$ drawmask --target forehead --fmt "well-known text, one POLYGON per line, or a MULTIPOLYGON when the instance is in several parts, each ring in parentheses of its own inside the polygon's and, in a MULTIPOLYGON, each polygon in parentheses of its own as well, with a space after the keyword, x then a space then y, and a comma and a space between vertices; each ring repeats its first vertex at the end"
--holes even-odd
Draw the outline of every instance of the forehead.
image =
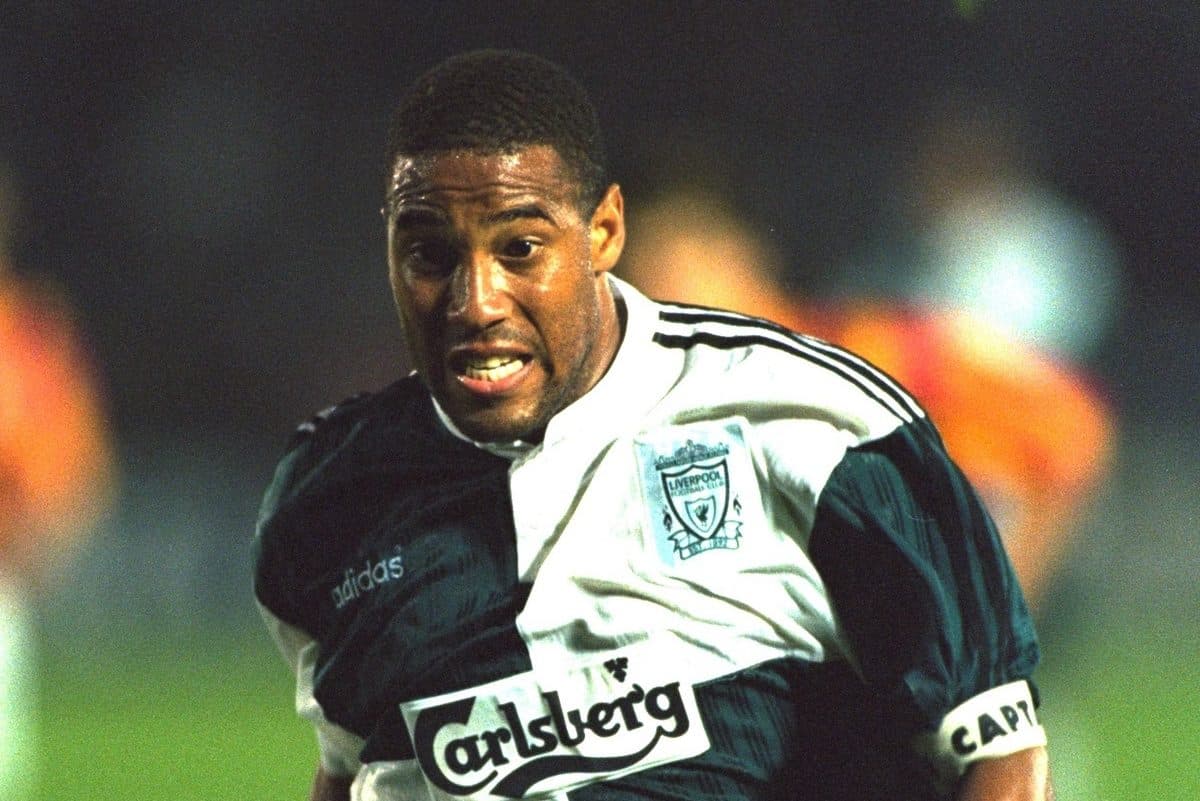
POLYGON ((539 145, 498 153, 458 150, 408 157, 401 155, 394 164, 388 194, 388 206, 393 210, 409 205, 495 204, 519 200, 538 200, 554 205, 574 203, 576 188, 562 159, 551 146, 539 145))

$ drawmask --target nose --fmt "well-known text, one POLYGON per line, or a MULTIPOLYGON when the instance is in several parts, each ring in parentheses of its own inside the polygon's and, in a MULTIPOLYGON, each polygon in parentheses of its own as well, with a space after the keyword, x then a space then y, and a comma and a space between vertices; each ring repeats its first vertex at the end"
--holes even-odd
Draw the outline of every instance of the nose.
POLYGON ((447 315, 449 320, 469 330, 480 330, 508 317, 509 304, 508 289, 503 269, 490 254, 475 253, 466 255, 454 273, 451 282, 447 315))

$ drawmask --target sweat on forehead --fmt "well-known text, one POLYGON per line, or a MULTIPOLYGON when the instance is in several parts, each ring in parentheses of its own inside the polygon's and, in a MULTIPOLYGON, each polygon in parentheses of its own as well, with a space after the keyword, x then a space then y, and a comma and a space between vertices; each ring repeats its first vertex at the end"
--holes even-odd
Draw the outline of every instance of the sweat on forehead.
POLYGON ((384 211, 386 216, 395 217, 401 205, 427 202, 438 196, 450 195, 501 198, 505 197, 530 196, 553 204, 568 203, 578 212, 580 196, 578 184, 556 151, 549 146, 538 145, 511 152, 491 154, 460 150, 447 153, 427 154, 413 157, 403 156, 394 165, 384 211))

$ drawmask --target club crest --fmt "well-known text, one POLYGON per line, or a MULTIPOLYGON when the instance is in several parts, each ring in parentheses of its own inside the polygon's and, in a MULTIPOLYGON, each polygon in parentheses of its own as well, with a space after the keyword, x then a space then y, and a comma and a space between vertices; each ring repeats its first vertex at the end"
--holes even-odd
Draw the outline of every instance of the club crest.
POLYGON ((703 444, 689 439, 670 454, 656 457, 654 461, 666 505, 661 519, 679 559, 686 559, 712 549, 735 549, 739 547, 741 522, 737 517, 741 505, 735 495, 731 500, 729 463, 729 446, 723 443, 703 444))

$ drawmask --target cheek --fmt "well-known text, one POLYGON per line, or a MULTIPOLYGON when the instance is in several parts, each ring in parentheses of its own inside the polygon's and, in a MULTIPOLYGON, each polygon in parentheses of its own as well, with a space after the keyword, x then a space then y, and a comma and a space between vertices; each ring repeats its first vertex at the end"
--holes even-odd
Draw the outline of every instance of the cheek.
POLYGON ((551 301, 556 323, 552 334, 560 360, 578 368, 599 333, 600 316, 597 296, 590 280, 581 280, 572 287, 570 292, 561 293, 551 301))
POLYGON ((395 304, 402 317, 413 319, 429 318, 438 306, 444 287, 440 282, 415 279, 403 271, 393 270, 388 273, 395 304))
POLYGON ((427 347, 430 341, 436 337, 436 316, 434 312, 436 305, 436 295, 420 288, 393 281, 393 296, 402 330, 410 348, 419 351, 427 347))

